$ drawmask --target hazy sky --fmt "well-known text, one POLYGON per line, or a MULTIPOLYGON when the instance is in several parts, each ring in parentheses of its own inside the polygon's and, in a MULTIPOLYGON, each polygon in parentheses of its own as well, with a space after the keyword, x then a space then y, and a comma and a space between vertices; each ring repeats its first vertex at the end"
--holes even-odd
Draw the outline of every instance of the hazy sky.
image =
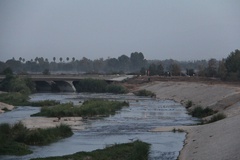
POLYGON ((84 57, 91 59, 105 58, 116 58, 124 54, 128 56, 133 52, 142 52, 146 59, 160 59, 191 60, 215 58, 218 59, 226 58, 230 52, 240 48, 240 0, 117 0, 16 0, 0 0, 0 60, 4 61, 13 57, 17 58, 22 57, 28 60, 38 57, 48 58, 51 62, 53 57, 66 59, 66 57, 80 59, 84 57))

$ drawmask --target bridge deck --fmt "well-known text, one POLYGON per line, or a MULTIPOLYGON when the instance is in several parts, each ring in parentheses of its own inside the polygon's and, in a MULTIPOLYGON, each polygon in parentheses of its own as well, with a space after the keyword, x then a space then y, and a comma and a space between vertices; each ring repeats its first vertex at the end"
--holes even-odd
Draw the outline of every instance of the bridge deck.
MULTIPOLYGON (((99 79, 109 81, 113 81, 120 82, 124 80, 129 78, 133 78, 135 76, 131 75, 18 75, 22 77, 27 77, 33 80, 34 81, 76 81, 78 80, 90 78, 95 79, 99 79)), ((0 81, 4 79, 5 77, 4 75, 0 75, 0 81)))

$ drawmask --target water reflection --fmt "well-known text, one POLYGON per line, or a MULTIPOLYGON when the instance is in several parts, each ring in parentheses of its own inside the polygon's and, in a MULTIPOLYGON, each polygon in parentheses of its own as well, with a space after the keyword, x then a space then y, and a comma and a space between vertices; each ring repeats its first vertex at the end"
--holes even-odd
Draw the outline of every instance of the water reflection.
MULTIPOLYGON (((32 149, 34 153, 30 155, 20 157, 12 156, 1 156, 0 159, 9 160, 17 159, 21 160, 29 159, 35 157, 60 156, 60 155, 71 154, 80 151, 91 151, 97 149, 103 148, 107 145, 130 142, 138 139, 151 144, 151 150, 149 159, 176 159, 182 147, 185 136, 185 133, 162 132, 164 133, 149 132, 150 130, 156 127, 163 126, 189 125, 195 123, 195 119, 186 114, 186 109, 179 104, 172 101, 166 100, 162 101, 148 98, 141 98, 133 96, 105 94, 77 94, 73 93, 63 94, 55 94, 50 93, 46 94, 35 94, 31 96, 31 100, 33 101, 49 99, 53 99, 61 101, 61 103, 70 102, 70 101, 76 104, 90 98, 102 98, 114 100, 124 100, 129 102, 130 106, 123 109, 113 116, 95 120, 87 120, 84 124, 86 129, 83 131, 75 131, 73 136, 50 145, 41 147, 34 146, 32 149)), ((16 111, 9 112, 9 117, 13 117, 12 122, 28 117, 33 112, 37 112, 40 108, 24 107, 19 107, 16 111)), ((1 122, 9 120, 8 116, 4 116, 0 115, 1 122)))

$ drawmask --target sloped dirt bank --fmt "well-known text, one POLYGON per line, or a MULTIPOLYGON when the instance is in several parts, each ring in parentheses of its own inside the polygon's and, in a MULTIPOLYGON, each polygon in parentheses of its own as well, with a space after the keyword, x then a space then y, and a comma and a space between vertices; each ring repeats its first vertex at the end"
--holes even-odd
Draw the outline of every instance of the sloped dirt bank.
MULTIPOLYGON (((204 125, 189 127, 181 128, 188 133, 186 138, 184 147, 180 153, 179 159, 184 160, 204 160, 202 159, 215 160, 217 159, 222 160, 228 160, 226 159, 236 160, 240 159, 240 154, 239 150, 240 146, 240 124, 239 126, 240 118, 240 88, 236 86, 224 84, 213 84, 190 82, 152 82, 139 88, 140 89, 146 89, 156 93, 158 99, 172 99, 178 102, 184 103, 189 100, 191 100, 195 106, 200 105, 203 107, 208 107, 222 112, 227 115, 227 118, 221 120, 214 123, 204 125)), ((158 128, 154 131, 163 131, 170 130, 173 128, 158 128)))

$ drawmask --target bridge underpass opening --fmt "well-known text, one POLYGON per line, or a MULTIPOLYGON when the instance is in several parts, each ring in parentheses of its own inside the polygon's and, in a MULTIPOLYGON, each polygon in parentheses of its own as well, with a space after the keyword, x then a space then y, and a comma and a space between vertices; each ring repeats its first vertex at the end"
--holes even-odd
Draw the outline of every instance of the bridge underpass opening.
POLYGON ((43 81, 35 81, 36 87, 36 91, 39 92, 51 92, 52 90, 52 86, 51 82, 43 81))
POLYGON ((60 90, 60 92, 75 92, 76 90, 74 86, 71 81, 54 81, 54 82, 56 85, 60 90))

